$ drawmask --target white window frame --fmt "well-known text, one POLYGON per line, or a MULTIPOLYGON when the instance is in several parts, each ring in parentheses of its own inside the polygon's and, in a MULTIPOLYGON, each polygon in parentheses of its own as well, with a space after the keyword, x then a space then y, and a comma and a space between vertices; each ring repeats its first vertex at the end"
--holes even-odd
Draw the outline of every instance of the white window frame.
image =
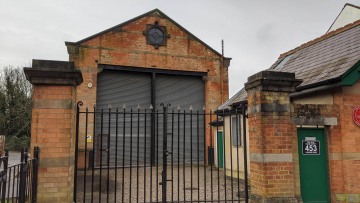
POLYGON ((230 116, 230 120, 231 126, 230 130, 231 136, 231 143, 233 147, 242 147, 243 143, 242 137, 242 116, 240 115, 232 115, 234 116, 230 116), (234 133, 234 131, 237 131, 237 133, 234 133), (233 125, 236 124, 238 125, 233 125), (237 140, 236 138, 237 136, 237 140))

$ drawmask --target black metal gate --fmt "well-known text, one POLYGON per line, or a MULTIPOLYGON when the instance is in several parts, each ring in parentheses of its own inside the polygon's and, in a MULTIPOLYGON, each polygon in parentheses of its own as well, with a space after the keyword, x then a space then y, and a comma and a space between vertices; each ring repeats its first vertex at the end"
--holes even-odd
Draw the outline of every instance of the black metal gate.
POLYGON ((128 109, 124 108, 108 109, 80 109, 82 102, 78 102, 77 116, 74 194, 74 202, 228 202, 247 202, 248 193, 247 182, 247 170, 245 124, 244 111, 223 111, 214 113, 190 109, 183 111, 180 107, 172 108, 168 105, 161 105, 160 110, 156 110, 151 107, 147 109, 128 109))
POLYGON ((1 167, 0 176, 0 191, 1 203, 23 203, 27 202, 36 203, 37 201, 38 170, 39 152, 39 148, 34 146, 34 152, 32 160, 29 156, 28 149, 23 149, 21 152, 20 160, 19 158, 20 163, 15 165, 9 166, 8 165, 9 152, 7 150, 4 156, 0 157, 0 169, 1 167))

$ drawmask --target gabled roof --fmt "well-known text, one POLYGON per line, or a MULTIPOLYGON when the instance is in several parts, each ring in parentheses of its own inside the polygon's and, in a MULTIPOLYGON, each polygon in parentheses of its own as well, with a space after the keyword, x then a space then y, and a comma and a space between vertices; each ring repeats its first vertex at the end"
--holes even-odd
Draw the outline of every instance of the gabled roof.
POLYGON ((156 8, 148 12, 136 17, 117 25, 105 30, 93 35, 76 42, 65 42, 66 45, 71 44, 76 45, 80 45, 80 44, 90 40, 104 34, 109 32, 120 28, 123 26, 138 20, 142 18, 150 15, 155 14, 162 16, 164 18, 165 18, 178 27, 185 32, 192 38, 196 40, 213 52, 217 55, 219 56, 223 56, 221 54, 208 45, 179 24, 175 21, 165 14, 160 10, 156 8))
MULTIPOLYGON (((283 72, 288 72, 295 73, 296 79, 302 79, 303 81, 296 89, 297 92, 312 88, 318 87, 325 84, 332 84, 341 82, 342 78, 351 70, 357 67, 360 63, 360 20, 339 29, 326 34, 302 45, 281 55, 278 59, 268 70, 283 72)), ((243 88, 230 99, 220 106, 220 108, 227 108, 234 104, 247 100, 247 95, 245 89, 243 88)))

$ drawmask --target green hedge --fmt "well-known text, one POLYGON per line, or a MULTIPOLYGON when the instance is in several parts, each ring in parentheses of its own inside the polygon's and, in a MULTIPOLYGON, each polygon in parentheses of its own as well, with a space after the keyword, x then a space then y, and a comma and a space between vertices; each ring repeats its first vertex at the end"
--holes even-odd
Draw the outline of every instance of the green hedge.
POLYGON ((20 137, 13 136, 11 137, 6 137, 6 140, 5 149, 11 151, 21 151, 21 149, 25 148, 29 148, 30 144, 30 138, 26 136, 20 137))

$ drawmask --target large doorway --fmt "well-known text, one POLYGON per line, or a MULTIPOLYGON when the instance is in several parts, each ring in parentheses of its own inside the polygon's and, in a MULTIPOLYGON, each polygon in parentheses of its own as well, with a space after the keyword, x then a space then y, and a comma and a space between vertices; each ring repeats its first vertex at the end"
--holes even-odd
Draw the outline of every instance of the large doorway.
POLYGON ((328 169, 327 156, 327 151, 325 135, 325 130, 322 128, 299 128, 298 131, 298 141, 299 157, 300 173, 301 193, 302 199, 304 203, 326 203, 330 202, 329 197, 328 169))
MULTIPOLYGON (((81 108, 78 104, 77 116, 76 145, 74 191, 74 202, 185 202, 245 202, 245 186, 238 174, 242 171, 247 171, 247 169, 234 166, 226 169, 231 172, 226 174, 224 170, 214 165, 214 161, 206 161, 206 152, 214 148, 213 141, 207 148, 204 134, 207 127, 209 131, 210 140, 216 140, 217 136, 223 134, 216 129, 210 127, 211 123, 204 123, 206 116, 215 122, 220 122, 212 112, 172 111, 165 106, 157 112, 152 111, 124 109, 90 110, 86 108, 81 108), (153 117, 155 118, 155 145, 148 146, 147 129, 151 128, 147 121, 153 117), (87 134, 93 132, 104 132, 100 138, 88 143, 87 134), (92 125, 91 121, 98 119, 100 117, 100 125, 92 125), (151 162, 150 152, 155 152, 154 163, 151 162), (95 148, 90 148, 93 143, 95 148)), ((231 152, 222 154, 223 160, 231 160, 234 155, 239 153, 239 147, 233 156, 231 152)), ((226 139, 222 137, 220 141, 224 147, 226 139)), ((230 112, 236 116, 240 116, 235 112, 230 112)))
MULTIPOLYGON (((112 155, 109 163, 112 167, 115 163, 115 157, 116 153, 121 157, 125 152, 125 165, 131 165, 130 162, 140 157, 139 164, 144 165, 150 163, 154 165, 157 160, 161 160, 161 152, 156 151, 158 146, 162 146, 162 137, 156 137, 155 134, 163 131, 163 124, 162 115, 158 112, 162 109, 161 104, 168 105, 169 113, 189 112, 202 114, 205 103, 205 84, 201 76, 204 73, 191 73, 172 71, 167 71, 152 69, 148 70, 139 68, 134 68, 135 71, 119 69, 112 70, 108 69, 104 69, 98 76, 97 87, 97 100, 96 107, 98 112, 102 111, 108 113, 111 108, 113 111, 128 112, 120 115, 116 118, 115 114, 109 114, 101 113, 95 117, 95 123, 96 127, 94 139, 98 142, 95 146, 96 152, 105 151, 109 151, 112 155), (120 141, 116 139, 116 132, 124 132, 126 138, 120 141), (139 144, 131 135, 135 133, 140 135, 139 144), (123 125, 115 126, 116 119, 121 120, 123 125), (139 147, 139 153, 132 151, 137 149, 139 147)), ((200 146, 205 145, 204 140, 205 136, 204 125, 205 117, 200 116, 192 118, 188 117, 182 119, 178 116, 174 116, 172 126, 172 135, 169 139, 175 149, 181 146, 186 146, 186 150, 175 150, 174 155, 174 162, 185 153, 186 161, 189 164, 192 158, 190 152, 190 147, 198 138, 194 135, 199 135, 200 146), (183 127, 182 132, 186 136, 178 137, 174 132, 180 131, 179 126, 183 127), (190 127, 188 128, 183 128, 185 124, 190 127), (189 129, 192 124, 194 130, 189 129), (198 125, 199 132, 195 131, 198 125)), ((99 156, 100 153, 95 153, 95 163, 107 161, 104 157, 99 156)), ((200 161, 204 161, 205 153, 203 148, 200 148, 200 161)), ((197 150, 198 146, 194 145, 194 150, 197 150)))
MULTIPOLYGON (((76 162, 74 188, 74 202, 231 202, 244 200, 244 187, 238 176, 229 176, 213 164, 213 160, 208 162, 207 152, 214 147, 212 141, 216 139, 218 132, 214 132, 209 121, 219 122, 219 117, 213 112, 204 111, 205 99, 205 83, 202 77, 205 73, 200 73, 168 70, 115 67, 111 70, 103 66, 103 71, 98 75, 97 86, 97 99, 96 108, 92 109, 82 108, 78 104, 77 119, 76 162), (87 138, 89 134, 95 135, 92 143, 87 138), (209 147, 206 143, 207 139, 211 140, 209 147)), ((232 174, 238 174, 242 169, 234 167, 232 174)), ((223 153, 223 161, 230 158, 231 154, 223 153)), ((233 112, 234 116, 239 116, 237 112, 233 112)))

